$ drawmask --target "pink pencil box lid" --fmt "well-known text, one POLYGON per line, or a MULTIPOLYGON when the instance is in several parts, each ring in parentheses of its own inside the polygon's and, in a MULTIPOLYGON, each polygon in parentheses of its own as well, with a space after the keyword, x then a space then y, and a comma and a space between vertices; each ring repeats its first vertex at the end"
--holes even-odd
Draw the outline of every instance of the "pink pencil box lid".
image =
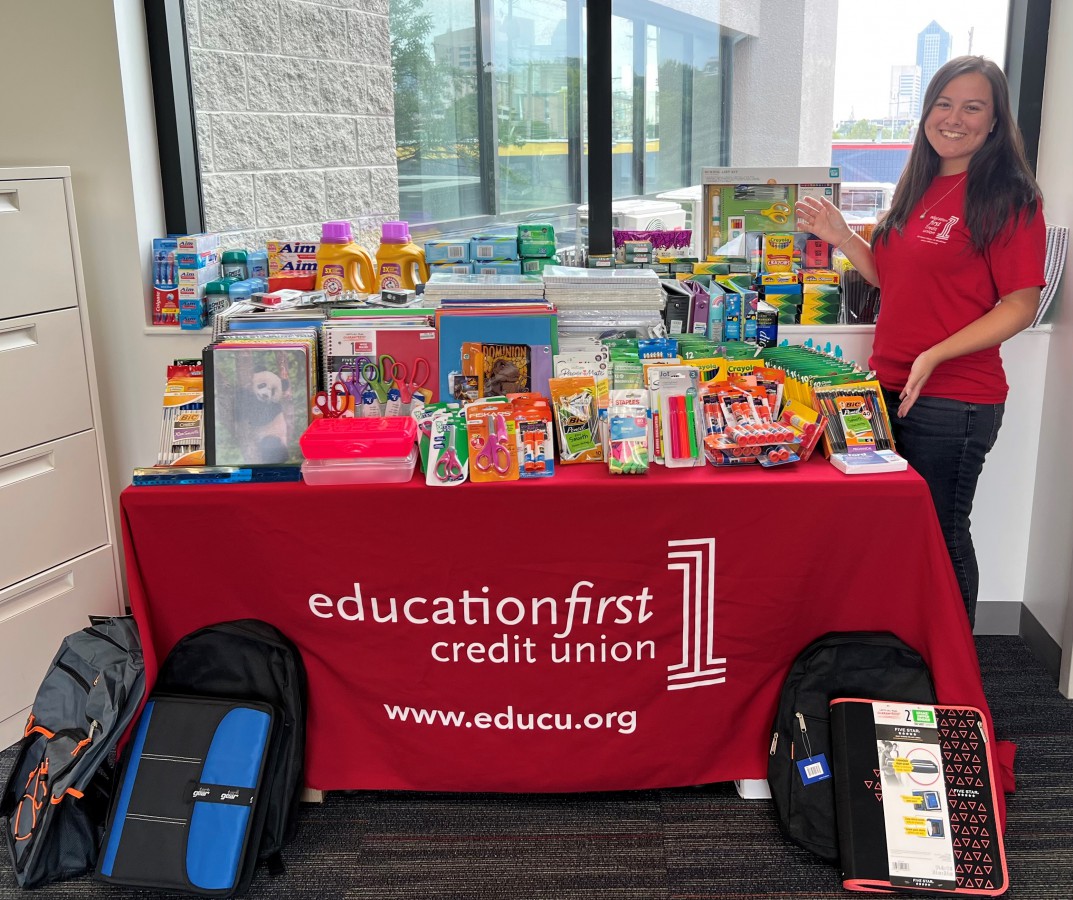
POLYGON ((412 418, 405 416, 388 417, 324 418, 314 420, 301 437, 299 442, 305 459, 366 459, 405 458, 411 451, 417 436, 416 423, 412 418))

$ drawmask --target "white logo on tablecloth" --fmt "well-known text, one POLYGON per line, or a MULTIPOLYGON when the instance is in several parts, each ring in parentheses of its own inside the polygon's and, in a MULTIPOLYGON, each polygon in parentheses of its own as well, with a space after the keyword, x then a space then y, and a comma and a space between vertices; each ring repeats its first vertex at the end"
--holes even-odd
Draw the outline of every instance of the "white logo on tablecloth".
POLYGON ((681 662, 668 666, 668 690, 680 690, 725 683, 726 657, 716 657, 714 647, 715 591, 715 538, 687 540, 668 541, 668 569, 682 571, 682 607, 683 613, 681 662))

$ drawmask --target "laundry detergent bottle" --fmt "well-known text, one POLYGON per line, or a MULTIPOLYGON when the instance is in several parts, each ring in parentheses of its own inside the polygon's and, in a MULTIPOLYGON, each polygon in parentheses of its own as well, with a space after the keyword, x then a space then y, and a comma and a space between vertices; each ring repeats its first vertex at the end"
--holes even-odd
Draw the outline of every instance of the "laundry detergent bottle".
POLYGON ((354 291, 368 294, 375 290, 376 275, 372 258, 366 250, 353 241, 350 223, 346 221, 323 222, 321 241, 316 255, 317 267, 316 290, 323 290, 329 300, 338 299, 343 291, 354 291))
POLYGON ((391 221, 383 223, 381 242, 376 254, 376 288, 377 292, 387 289, 415 289, 417 281, 428 282, 429 270, 424 251, 411 241, 407 221, 391 221), (415 279, 415 268, 418 274, 415 279))

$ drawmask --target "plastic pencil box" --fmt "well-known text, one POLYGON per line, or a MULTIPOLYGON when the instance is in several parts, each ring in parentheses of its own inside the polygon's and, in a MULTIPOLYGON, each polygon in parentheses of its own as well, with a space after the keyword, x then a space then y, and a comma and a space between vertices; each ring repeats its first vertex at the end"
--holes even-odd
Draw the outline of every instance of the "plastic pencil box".
POLYGON ((350 418, 318 419, 311 424, 300 439, 300 445, 306 460, 302 467, 303 479, 310 484, 335 484, 404 482, 412 477, 417 457, 416 438, 416 424, 411 417, 379 417, 375 418, 350 418))

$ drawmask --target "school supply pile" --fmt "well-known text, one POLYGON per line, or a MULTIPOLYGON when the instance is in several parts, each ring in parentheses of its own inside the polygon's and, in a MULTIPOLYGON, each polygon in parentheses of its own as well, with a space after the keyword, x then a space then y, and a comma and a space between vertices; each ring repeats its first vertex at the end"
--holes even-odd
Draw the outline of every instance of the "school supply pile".
POLYGON ((367 418, 408 416, 415 406, 434 401, 439 393, 435 378, 439 368, 439 352, 436 332, 425 315, 395 316, 375 315, 333 318, 322 327, 321 390, 317 396, 313 417, 363 417, 367 418))
POLYGON ((302 461, 299 439, 310 421, 317 380, 318 337, 315 328, 285 330, 229 331, 203 351, 206 402, 209 410, 206 420, 205 460, 208 465, 299 465, 302 461))
POLYGON ((265 297, 236 302, 213 318, 213 340, 220 340, 227 332, 276 331, 297 328, 318 328, 328 316, 327 307, 322 303, 324 295, 318 292, 297 292, 296 296, 271 305, 264 302, 265 297))
POLYGON ((558 348, 558 320, 554 308, 542 299, 518 302, 473 302, 442 306, 435 314, 435 326, 438 337, 439 383, 438 399, 458 399, 471 393, 476 376, 484 378, 481 397, 534 390, 545 392, 547 379, 551 373, 551 357, 558 348), (477 344, 486 349, 479 360, 466 355, 477 344), (527 378, 522 375, 523 352, 528 354, 527 378), (498 369, 494 363, 501 359, 498 369))
POLYGON ((209 626, 182 638, 167 655, 130 742, 124 749, 120 778, 95 875, 108 883, 230 897, 244 892, 260 862, 276 873, 283 871, 281 850, 294 834, 296 806, 301 788, 305 746, 306 676, 301 656, 295 645, 273 626, 258 620, 242 620, 209 626))
POLYGON ((553 476, 555 469, 551 408, 546 397, 532 393, 518 393, 505 397, 492 397, 463 406, 452 402, 431 404, 420 411, 416 418, 421 459, 426 483, 431 486, 456 486, 468 480, 478 483, 492 483, 553 476))
POLYGON ((545 267, 543 274, 546 299, 561 310, 583 309, 588 307, 611 304, 628 309, 645 309, 661 311, 663 306, 662 292, 658 276, 650 270, 602 269, 576 268, 555 265, 545 267))
POLYGON ((21 887, 30 888, 84 874, 95 866, 113 788, 114 749, 136 714, 144 693, 144 670, 138 630, 131 617, 91 619, 91 625, 66 637, 50 664, 38 690, 0 801, 0 815, 15 877, 21 887))

